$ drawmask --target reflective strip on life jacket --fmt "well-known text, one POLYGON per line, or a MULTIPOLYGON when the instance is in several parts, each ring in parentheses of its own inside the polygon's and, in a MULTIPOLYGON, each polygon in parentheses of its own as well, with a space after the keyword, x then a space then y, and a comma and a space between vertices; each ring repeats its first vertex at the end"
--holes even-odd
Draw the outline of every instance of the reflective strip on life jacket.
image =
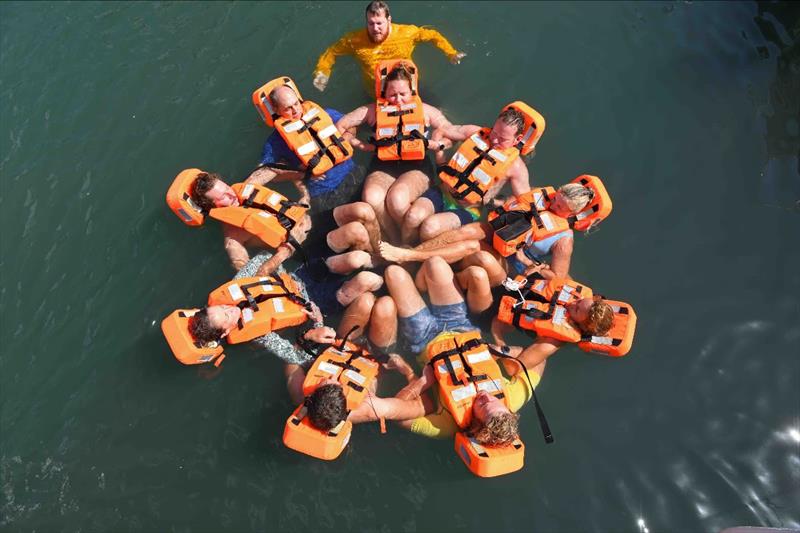
POLYGON ((636 329, 637 317, 632 307, 625 302, 609 300, 604 300, 614 310, 614 318, 611 329, 603 336, 584 336, 578 344, 581 349, 588 352, 600 353, 608 356, 617 357, 626 355, 631 349, 636 329))
POLYGON ((232 281, 217 288, 209 294, 208 305, 236 305, 242 309, 242 317, 234 330, 230 332, 226 338, 228 342, 234 344, 248 341, 273 331, 302 324, 309 318, 304 310, 309 303, 300 296, 299 289, 289 275, 284 273, 277 276, 246 278, 232 281))
POLYGON ((260 239, 268 246, 276 248, 288 240, 291 229, 305 216, 308 209, 307 205, 292 201, 280 194, 266 187, 253 184, 234 184, 232 188, 239 198, 239 206, 216 208, 210 209, 209 216, 232 226, 241 228, 260 239))
POLYGON ((309 101, 303 101, 302 105, 304 112, 301 118, 296 120, 286 119, 276 119, 274 123, 276 128, 289 147, 295 152, 302 164, 311 175, 318 176, 323 174, 333 167, 352 157, 353 151, 351 146, 338 132, 329 115, 316 103, 309 101))
POLYGON ((453 198, 467 201, 472 204, 482 203, 484 197, 489 190, 507 177, 508 170, 513 162, 520 155, 518 149, 514 147, 502 150, 490 147, 489 140, 490 128, 484 128, 471 136, 460 145, 457 152, 453 155, 448 163, 440 168, 439 177, 453 198))

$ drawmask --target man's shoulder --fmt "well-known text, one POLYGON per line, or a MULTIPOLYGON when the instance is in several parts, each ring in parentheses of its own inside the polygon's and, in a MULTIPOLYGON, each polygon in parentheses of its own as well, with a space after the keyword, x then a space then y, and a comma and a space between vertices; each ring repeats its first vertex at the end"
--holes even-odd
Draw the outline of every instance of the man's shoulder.
POLYGON ((348 40, 362 40, 367 38, 367 33, 366 28, 360 28, 348 32, 343 35, 341 39, 348 40))

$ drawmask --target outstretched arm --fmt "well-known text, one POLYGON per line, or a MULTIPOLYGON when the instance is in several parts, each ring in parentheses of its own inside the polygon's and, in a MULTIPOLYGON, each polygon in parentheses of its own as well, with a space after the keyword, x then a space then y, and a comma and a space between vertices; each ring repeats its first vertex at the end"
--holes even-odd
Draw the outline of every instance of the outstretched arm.
POLYGON ((322 53, 318 59, 314 75, 315 75, 314 82, 315 87, 321 91, 325 89, 329 78, 332 73, 332 69, 335 63, 337 56, 352 54, 353 50, 351 34, 346 34, 322 53))
POLYGON ((445 37, 438 31, 432 28, 419 27, 415 36, 415 42, 431 42, 445 54, 452 63, 458 64, 462 58, 467 54, 457 51, 445 37))
POLYGON ((242 229, 226 224, 223 225, 224 246, 232 266, 237 271, 241 269, 250 259, 249 254, 244 244, 250 237, 250 234, 242 229))
POLYGON ((568 277, 569 270, 573 248, 574 239, 571 237, 565 237, 558 240, 553 246, 551 250, 551 255, 552 255, 550 268, 557 277, 568 277))
POLYGON ((366 121, 370 106, 362 106, 345 115, 336 123, 336 127, 346 140, 355 148, 364 151, 374 151, 374 146, 368 143, 363 142, 356 137, 355 133, 358 127, 366 121))
POLYGON ((300 365, 287 363, 284 368, 286 379, 287 388, 293 403, 298 405, 304 400, 303 391, 303 384, 306 373, 300 365))
POLYGON ((514 195, 517 196, 530 191, 530 179, 529 172, 522 157, 515 159, 508 173, 509 182, 514 195))

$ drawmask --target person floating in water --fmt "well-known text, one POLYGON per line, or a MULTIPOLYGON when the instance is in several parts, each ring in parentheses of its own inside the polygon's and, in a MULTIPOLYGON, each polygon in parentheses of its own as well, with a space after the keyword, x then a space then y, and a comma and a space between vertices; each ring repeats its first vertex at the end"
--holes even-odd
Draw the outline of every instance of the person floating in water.
POLYGON ((360 63, 365 86, 370 93, 374 82, 374 71, 378 62, 391 59, 410 59, 417 44, 421 42, 431 42, 447 55, 452 64, 459 64, 466 54, 458 51, 436 30, 413 25, 393 24, 388 3, 378 0, 369 3, 366 9, 366 27, 346 34, 338 41, 326 49, 319 58, 314 74, 313 84, 319 91, 324 91, 328 83, 337 56, 346 55, 353 55, 360 63))

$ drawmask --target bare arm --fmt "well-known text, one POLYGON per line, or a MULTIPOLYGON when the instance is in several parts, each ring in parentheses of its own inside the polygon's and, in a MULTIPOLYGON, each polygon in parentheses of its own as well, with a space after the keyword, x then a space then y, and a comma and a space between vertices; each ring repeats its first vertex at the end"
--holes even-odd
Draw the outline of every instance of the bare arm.
POLYGON ((515 196, 518 196, 531 190, 529 172, 522 158, 516 158, 509 171, 508 176, 512 191, 515 196))
POLYGON ((440 136, 454 142, 460 142, 477 132, 480 131, 481 127, 476 125, 455 125, 449 124, 449 125, 439 130, 440 136))
POLYGON ((294 248, 288 243, 282 243, 270 258, 261 265, 256 273, 256 276, 266 276, 270 275, 287 259, 294 253, 294 248))
POLYGON ((346 140, 355 148, 364 151, 374 151, 374 146, 369 143, 365 143, 356 137, 355 133, 358 127, 366 122, 369 123, 370 113, 370 109, 374 109, 374 103, 366 106, 362 106, 345 115, 336 123, 336 127, 346 140))
POLYGON ((420 27, 415 36, 415 42, 430 42, 447 55, 448 59, 454 62, 465 54, 459 53, 443 35, 437 30, 430 28, 420 27))
POLYGON ((565 343, 549 338, 539 338, 533 343, 522 351, 518 358, 528 369, 535 369, 560 348, 565 343))
POLYGON ((227 224, 223 225, 224 246, 232 266, 237 271, 241 269, 250 259, 249 254, 244 243, 251 238, 250 234, 243 230, 227 224))
POLYGON ((558 240, 553 246, 551 252, 552 256, 550 268, 557 277, 568 277, 568 275, 573 247, 574 239, 571 237, 565 237, 558 240))
POLYGON ((353 48, 351 42, 351 34, 346 34, 335 43, 329 47, 320 55, 316 66, 315 73, 319 72, 330 78, 330 76, 337 56, 339 56, 353 53, 353 48))
POLYGON ((304 400, 303 389, 303 384, 306 374, 301 366, 294 364, 286 364, 284 368, 286 379, 287 388, 293 403, 299 405, 304 400))

